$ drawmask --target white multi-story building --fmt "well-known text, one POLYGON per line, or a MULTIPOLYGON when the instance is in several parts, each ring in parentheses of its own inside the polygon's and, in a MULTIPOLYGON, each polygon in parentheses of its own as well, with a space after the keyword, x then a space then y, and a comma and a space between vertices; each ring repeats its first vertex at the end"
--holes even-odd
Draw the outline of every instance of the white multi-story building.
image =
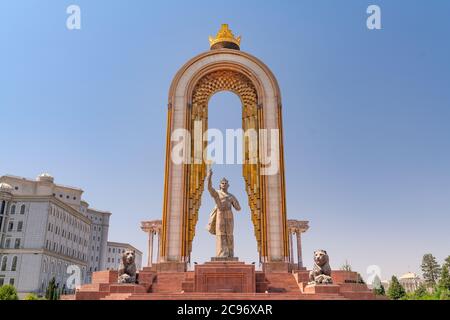
POLYGON ((43 293, 53 276, 61 289, 70 275, 67 272, 69 266, 76 266, 80 269, 81 282, 90 281, 91 272, 106 269, 107 242, 110 213, 91 209, 87 203, 81 199, 84 190, 55 184, 53 177, 47 174, 42 174, 35 180, 7 175, 0 177, 0 284, 13 284, 19 292, 30 292, 43 293))
POLYGON ((108 242, 107 245, 107 255, 106 270, 118 270, 122 257, 122 255, 125 251, 130 250, 135 252, 135 263, 138 271, 142 266, 142 252, 131 245, 126 243, 108 242))
POLYGON ((92 272, 103 270, 106 270, 106 263, 107 245, 109 224, 109 220, 111 213, 89 208, 89 205, 85 201, 81 201, 81 211, 91 222, 90 247, 90 251, 88 259, 88 272, 86 281, 90 283, 92 276, 92 272))

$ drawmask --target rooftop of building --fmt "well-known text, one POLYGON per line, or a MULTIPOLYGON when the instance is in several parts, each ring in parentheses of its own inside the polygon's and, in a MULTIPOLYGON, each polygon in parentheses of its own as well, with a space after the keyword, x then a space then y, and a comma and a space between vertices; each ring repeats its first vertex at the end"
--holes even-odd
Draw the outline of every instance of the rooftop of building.
POLYGON ((74 190, 80 192, 84 192, 82 189, 66 185, 58 184, 54 183, 54 177, 47 173, 43 173, 39 175, 38 175, 36 179, 29 178, 16 176, 8 174, 1 176, 0 175, 0 179, 7 178, 14 180, 21 181, 29 182, 33 183, 37 183, 46 181, 51 182, 57 187, 65 189, 69 189, 74 190))
POLYGON ((115 242, 109 241, 107 242, 107 246, 115 247, 119 247, 124 248, 131 249, 137 252, 142 255, 142 251, 141 251, 135 247, 128 243, 115 242))

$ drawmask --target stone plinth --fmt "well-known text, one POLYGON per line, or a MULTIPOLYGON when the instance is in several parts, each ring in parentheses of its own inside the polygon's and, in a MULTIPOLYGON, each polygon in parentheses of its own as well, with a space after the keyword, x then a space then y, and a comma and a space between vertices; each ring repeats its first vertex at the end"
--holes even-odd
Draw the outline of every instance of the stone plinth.
POLYGON ((333 283, 341 284, 344 283, 357 283, 359 279, 358 274, 357 272, 351 271, 338 270, 334 270, 331 272, 331 276, 333 280, 333 283))
POLYGON ((157 264, 153 264, 154 268, 155 271, 160 272, 185 272, 187 271, 187 267, 186 263, 182 262, 161 262, 157 264))
POLYGON ((213 293, 256 293, 256 285, 255 266, 246 264, 244 262, 228 261, 214 261, 195 266, 194 285, 194 292, 213 293))
POLYGON ((288 273, 289 271, 289 267, 290 267, 288 262, 265 262, 267 263, 263 263, 263 271, 266 273, 288 273))
POLYGON ((106 271, 101 271, 93 272, 92 277, 92 284, 104 284, 117 283, 118 275, 118 271, 116 270, 104 270, 106 271))
POLYGON ((213 262, 237 262, 240 260, 236 257, 212 257, 211 260, 213 262))
POLYGON ((321 285, 316 284, 312 284, 310 285, 306 285, 303 290, 304 293, 313 294, 339 294, 340 290, 340 286, 338 285, 329 284, 321 285))

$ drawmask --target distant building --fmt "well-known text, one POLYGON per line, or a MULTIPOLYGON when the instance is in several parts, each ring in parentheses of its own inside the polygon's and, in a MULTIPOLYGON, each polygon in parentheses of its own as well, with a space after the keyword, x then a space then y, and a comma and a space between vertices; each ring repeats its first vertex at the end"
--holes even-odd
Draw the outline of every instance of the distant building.
POLYGON ((34 180, 7 175, 0 177, 0 284, 13 284, 19 292, 31 292, 44 293, 48 284, 54 276, 60 288, 64 286, 68 277, 67 268, 71 266, 77 266, 80 270, 80 274, 82 283, 90 281, 92 272, 106 269, 107 242, 110 213, 89 208, 89 204, 81 199, 84 190, 76 188, 55 184, 53 177, 48 174, 41 174, 34 180))
POLYGON ((414 292, 423 282, 423 281, 419 276, 414 273, 410 272, 408 272, 400 277, 399 280, 400 283, 404 288, 407 293, 414 292))
POLYGON ((118 270, 122 257, 123 253, 128 250, 135 251, 135 262, 138 271, 142 268, 142 252, 131 245, 126 243, 112 242, 107 242, 107 251, 108 249, 107 255, 106 270, 118 270))

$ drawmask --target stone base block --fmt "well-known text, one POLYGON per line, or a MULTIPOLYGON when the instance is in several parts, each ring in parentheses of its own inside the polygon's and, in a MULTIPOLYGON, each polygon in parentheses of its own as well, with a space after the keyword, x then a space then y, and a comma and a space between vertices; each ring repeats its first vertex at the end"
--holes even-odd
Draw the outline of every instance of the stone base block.
POLYGON ((339 294, 340 290, 338 285, 329 284, 325 285, 316 285, 312 284, 310 285, 306 285, 303 290, 304 293, 313 294, 339 294))
POLYGON ((212 257, 211 260, 213 262, 237 262, 240 260, 236 257, 212 257))
POLYGON ((117 283, 118 275, 118 271, 116 270, 107 270, 105 271, 101 271, 93 272, 92 277, 92 284, 96 284, 113 283, 117 283))
POLYGON ((135 284, 111 284, 109 289, 109 293, 146 293, 146 289, 144 286, 135 284))
POLYGON ((263 263, 263 272, 268 273, 288 273, 289 271, 289 267, 290 267, 288 262, 265 262, 267 263, 263 263))
POLYGON ((256 293, 256 287, 255 266, 246 264, 242 262, 207 262, 204 264, 195 266, 194 284, 195 292, 212 293, 256 293))
POLYGON ((183 262, 161 262, 157 264, 154 264, 154 267, 157 272, 186 272, 187 270, 187 264, 183 262))

